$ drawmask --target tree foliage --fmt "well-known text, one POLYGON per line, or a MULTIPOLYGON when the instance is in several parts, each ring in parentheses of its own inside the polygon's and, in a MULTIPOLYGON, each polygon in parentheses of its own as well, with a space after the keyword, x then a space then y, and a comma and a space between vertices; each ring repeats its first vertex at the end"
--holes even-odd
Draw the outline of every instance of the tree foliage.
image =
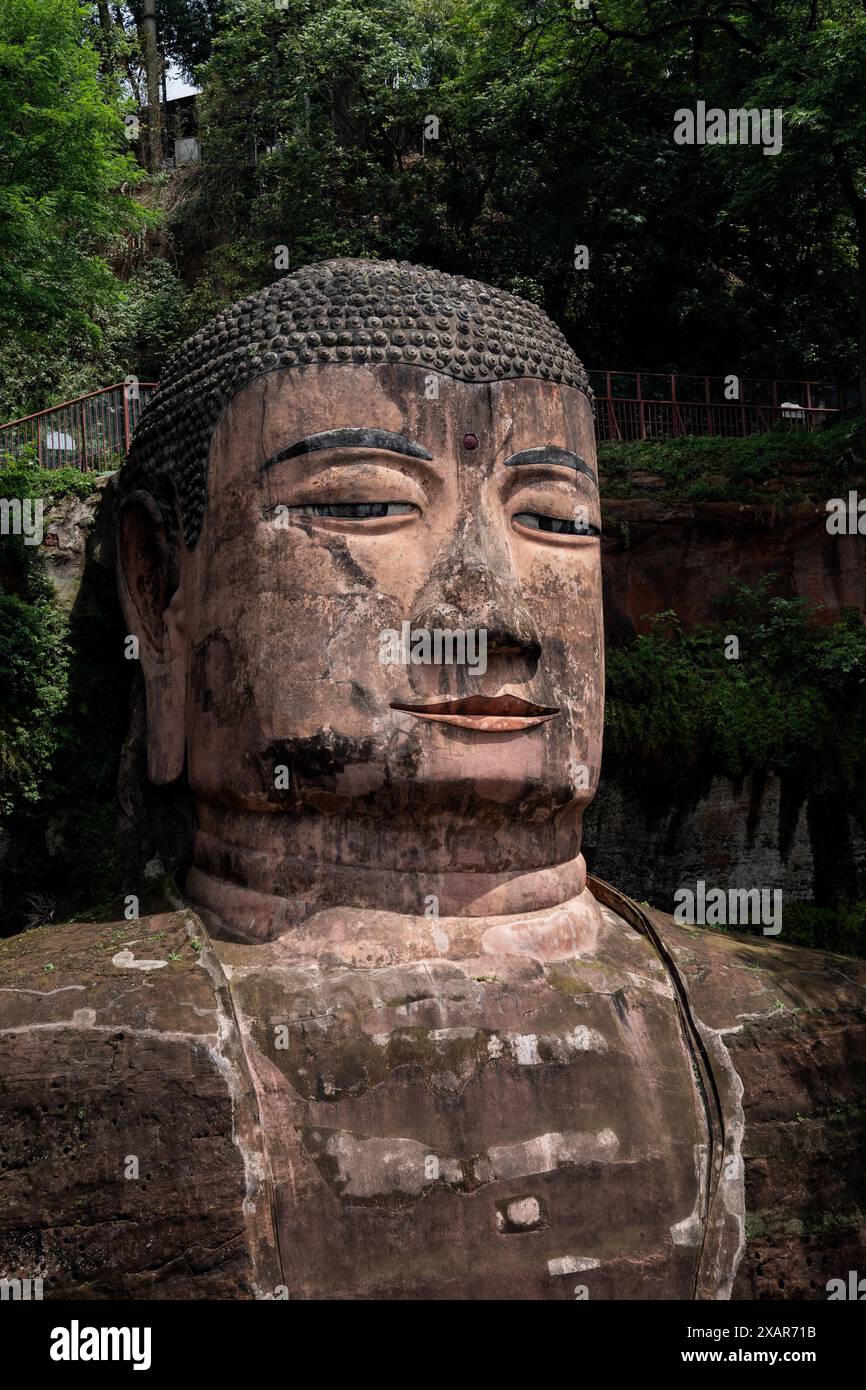
POLYGON ((117 298, 120 289, 104 255, 112 238, 142 220, 134 202, 121 188, 124 181, 136 182, 137 168, 126 146, 119 94, 100 79, 97 52, 82 39, 82 11, 76 0, 5 0, 0 10, 0 330, 23 338, 63 328, 96 333, 95 313, 117 298))
POLYGON ((205 161, 197 197, 183 210, 177 244, 196 263, 197 305, 203 314, 226 296, 276 278, 275 249, 286 246, 290 265, 338 254, 402 257, 490 280, 540 301, 562 324, 580 354, 593 365, 774 375, 852 376, 856 359, 858 234, 846 180, 862 189, 866 138, 854 93, 863 81, 866 17, 840 0, 793 0, 760 6, 712 3, 698 9, 688 0, 610 0, 584 11, 560 0, 287 0, 283 9, 266 0, 229 0, 219 12, 210 60, 201 71, 205 161), (709 106, 785 108, 782 155, 768 158, 755 146, 678 146, 673 142, 674 112, 701 99, 709 106), (421 140, 427 115, 439 120, 439 139, 421 140), (573 266, 577 244, 589 247, 589 270, 573 266))
MULTIPOLYGON (((744 5, 723 0, 610 0, 583 8, 561 0, 157 0, 162 56, 199 81, 204 161, 198 169, 159 174, 144 185, 144 201, 167 208, 163 232, 138 255, 112 253, 129 207, 129 159, 122 142, 123 95, 141 102, 140 2, 78 6, 74 0, 8 0, 0 23, 5 83, 0 101, 0 249, 8 251, 4 276, 10 379, 19 381, 22 350, 62 360, 62 334, 72 343, 68 374, 33 362, 27 407, 79 383, 83 361, 106 373, 93 333, 110 329, 130 277, 151 292, 142 262, 155 252, 178 274, 189 301, 152 342, 146 374, 160 365, 183 321, 190 326, 292 267, 338 254, 404 258, 498 283, 545 306, 589 365, 648 370, 851 379, 866 350, 866 117, 859 97, 866 68, 866 13, 848 0, 776 0, 744 5), (679 146, 673 141, 674 113, 700 101, 723 108, 782 108, 785 141, 775 157, 751 145, 679 146), (575 247, 588 247, 589 268, 575 268, 575 247)), ((125 368, 143 376, 140 336, 125 368)))

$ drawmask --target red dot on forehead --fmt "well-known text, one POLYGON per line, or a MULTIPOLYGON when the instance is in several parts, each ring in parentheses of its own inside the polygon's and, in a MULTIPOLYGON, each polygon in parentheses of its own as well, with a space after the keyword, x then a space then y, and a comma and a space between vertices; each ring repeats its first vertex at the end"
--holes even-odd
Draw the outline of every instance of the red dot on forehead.
POLYGON ((476 435, 470 433, 463 436, 463 446, 468 450, 473 450, 477 448, 478 444, 478 439, 476 435))

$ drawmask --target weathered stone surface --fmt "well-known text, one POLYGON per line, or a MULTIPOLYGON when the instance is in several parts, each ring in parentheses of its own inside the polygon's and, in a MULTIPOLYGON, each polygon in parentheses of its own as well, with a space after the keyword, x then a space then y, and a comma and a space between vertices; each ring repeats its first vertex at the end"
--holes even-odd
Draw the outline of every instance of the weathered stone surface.
MULTIPOLYGON (((88 566, 106 572, 113 582, 114 550, 114 529, 107 520, 116 483, 116 475, 94 479, 93 490, 84 497, 73 495, 56 498, 46 497, 43 525, 43 540, 40 552, 45 572, 54 588, 58 605, 66 614, 72 614, 86 584, 85 574, 88 566)), ((91 574, 88 588, 93 589, 93 579, 91 574)))
POLYGON ((795 775, 787 782, 771 772, 736 781, 718 775, 693 787, 691 798, 680 788, 674 797, 659 786, 652 795, 612 776, 602 777, 598 795, 585 818, 583 846, 591 870, 639 899, 673 907, 673 890, 700 880, 733 888, 769 885, 783 889, 786 901, 833 899, 856 901, 866 895, 866 832, 840 802, 810 804, 809 789, 795 775))
MULTIPOLYGON (((301 952, 287 939, 264 946, 217 942, 258 1091, 275 1196, 275 1225, 284 1260, 282 1277, 291 1297, 574 1299, 577 1283, 601 1298, 692 1297, 698 1280, 706 1136, 670 985, 649 944, 613 914, 604 913, 597 933, 579 929, 570 942, 561 933, 569 908, 530 915, 504 938, 497 920, 485 925, 477 957, 466 959, 458 947, 440 959, 425 958, 431 928, 416 920, 416 959, 409 959, 399 920, 381 918, 379 940, 370 939, 371 922, 332 916, 315 949, 301 952)), ((441 918, 436 928, 447 937, 453 926, 441 918)))
MULTIPOLYGON (((728 594, 732 583, 756 586, 772 573, 778 593, 787 598, 802 597, 812 606, 824 607, 823 621, 834 622, 846 606, 866 610, 866 535, 828 535, 824 501, 786 506, 728 502, 685 503, 645 498, 607 499, 602 507, 605 531, 603 558, 605 622, 609 641, 622 642, 647 629, 650 615, 673 608, 689 627, 717 620, 716 600, 728 594)), ((604 469, 599 480, 604 493, 604 469)))
POLYGON ((0 1277, 43 1277, 45 1297, 211 1298, 245 1296, 252 1288, 243 1207, 245 1192, 244 1163, 233 1128, 233 1103, 218 999, 190 937, 188 916, 168 913, 135 922, 55 926, 25 933, 0 944, 0 1277), (136 1158, 138 1178, 125 1175, 136 1158))
POLYGON ((502 937, 502 922, 488 922, 476 959, 431 953, 430 922, 392 919, 387 942, 357 939, 360 920, 330 921, 330 947, 311 952, 282 941, 257 946, 213 939, 192 912, 165 913, 136 923, 67 926, 28 933, 0 946, 0 1026, 3 1174, 0 1184, 0 1275, 45 1278, 45 1296, 573 1299, 578 1285, 592 1298, 716 1297, 754 1298, 824 1298, 826 1281, 863 1266, 866 1250, 863 1089, 866 965, 840 957, 679 926, 662 913, 649 913, 660 947, 605 907, 598 934, 563 934, 568 912, 531 914, 502 937), (696 1087, 695 1059, 677 999, 679 987, 724 1103, 725 1134, 712 1137, 696 1087), (139 1181, 123 1178, 124 1165, 133 1153, 141 1160, 139 1181))
POLYGON ((172 598, 166 542, 152 506, 132 499, 120 518, 121 594, 130 630, 138 635, 147 694, 149 777, 155 783, 187 782, 196 808, 194 863, 186 891, 248 940, 275 937, 326 902, 417 913, 433 895, 440 913, 530 910, 580 894, 585 874, 579 854, 580 815, 594 793, 600 761, 603 647, 598 539, 592 534, 537 539, 511 525, 516 509, 543 506, 568 520, 578 502, 597 523, 597 491, 593 479, 575 466, 544 462, 551 448, 578 464, 593 458, 592 414, 585 394, 570 387, 522 378, 474 385, 442 375, 437 398, 426 397, 421 369, 403 363, 350 367, 315 363, 300 371, 271 372, 248 383, 223 412, 214 435, 206 516, 194 551, 179 550, 172 598), (381 636, 407 622, 424 632, 482 629, 487 635, 486 671, 479 677, 461 662, 383 662, 381 636), (430 461, 355 445, 279 460, 280 452, 336 427, 375 427, 429 453, 430 461), (490 733, 464 708, 470 729, 428 719, 430 704, 473 700, 519 707, 514 727, 490 733), (405 501, 410 513, 360 526, 327 512, 360 500, 405 501), (540 448, 543 457, 514 467, 505 460, 540 448), (325 515, 300 510, 319 504, 325 515))
POLYGON ((825 1298, 828 1278, 846 1278, 849 1269, 866 1267, 866 1107, 862 1104, 866 1079, 866 963, 847 957, 673 924, 664 914, 649 911, 687 984, 692 1007, 707 1038, 724 1048, 744 1090, 742 1096, 747 1245, 734 1288, 737 1298, 825 1298))

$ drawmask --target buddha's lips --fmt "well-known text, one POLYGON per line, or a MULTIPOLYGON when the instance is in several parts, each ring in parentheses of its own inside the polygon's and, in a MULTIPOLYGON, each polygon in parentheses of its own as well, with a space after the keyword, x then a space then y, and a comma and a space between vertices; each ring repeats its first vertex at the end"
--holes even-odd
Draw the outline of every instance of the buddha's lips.
POLYGON ((557 716, 561 711, 557 708, 535 704, 512 695, 491 697, 473 696, 439 702, 414 705, 396 701, 391 704, 392 709, 403 711, 425 720, 445 723, 482 732, 504 732, 532 728, 557 716))

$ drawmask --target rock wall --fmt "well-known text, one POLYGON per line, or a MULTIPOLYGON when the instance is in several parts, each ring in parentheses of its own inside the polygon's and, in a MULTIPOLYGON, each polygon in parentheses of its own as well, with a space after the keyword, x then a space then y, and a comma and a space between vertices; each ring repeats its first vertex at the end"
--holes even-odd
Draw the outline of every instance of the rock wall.
POLYGON ((828 535, 824 503, 810 502, 786 508, 771 503, 756 505, 728 502, 683 503, 644 498, 607 500, 603 504, 604 544, 603 557, 606 640, 621 644, 648 627, 647 615, 674 608, 688 628, 714 619, 716 602, 735 582, 755 587, 766 575, 775 575, 774 592, 785 598, 802 597, 812 606, 823 606, 825 622, 834 623, 845 606, 866 610, 866 535, 842 536, 828 535))
POLYGON ((786 899, 807 901, 858 900, 866 897, 866 834, 843 807, 817 805, 805 788, 786 785, 778 776, 749 777, 738 783, 717 776, 687 799, 664 801, 620 779, 605 778, 584 822, 584 850, 590 870, 634 897, 671 910, 675 889, 694 885, 698 879, 725 888, 781 888, 786 899))
POLYGON ((44 521, 44 535, 42 553, 45 570, 55 589, 58 605, 67 614, 73 613, 84 583, 86 563, 113 573, 113 540, 109 528, 95 524, 104 502, 110 496, 115 474, 96 481, 93 492, 84 498, 73 496, 47 500, 44 521))
MULTIPOLYGON (((779 887, 792 900, 825 902, 866 899, 866 832, 840 805, 818 802, 807 787, 761 776, 734 783, 721 776, 675 797, 616 775, 609 769, 585 823, 585 849, 591 869, 637 897, 671 909, 675 890, 701 878, 725 887, 779 887)), ((824 501, 810 501, 787 507, 772 499, 755 503, 666 501, 656 495, 604 501, 604 594, 606 641, 618 645, 649 629, 652 614, 673 608, 687 629, 719 620, 718 603, 737 583, 755 587, 770 575, 772 591, 782 597, 804 599, 828 625, 838 620, 845 607, 866 611, 866 535, 828 535, 824 501)))

